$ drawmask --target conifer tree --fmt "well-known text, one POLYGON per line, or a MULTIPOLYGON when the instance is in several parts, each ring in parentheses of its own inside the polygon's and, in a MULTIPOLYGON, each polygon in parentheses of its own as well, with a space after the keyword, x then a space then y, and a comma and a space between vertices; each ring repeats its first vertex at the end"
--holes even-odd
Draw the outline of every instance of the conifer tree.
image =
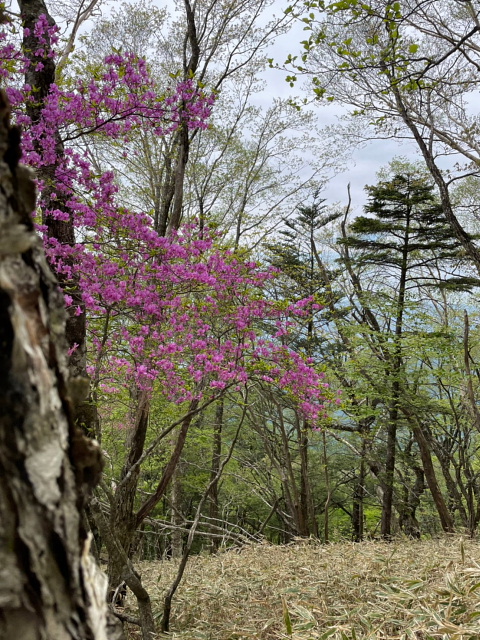
MULTIPOLYGON (((316 192, 311 205, 297 207, 297 214, 290 219, 284 219, 285 227, 281 232, 282 240, 268 246, 271 261, 274 266, 279 268, 291 281, 290 297, 300 299, 305 297, 320 298, 323 304, 325 296, 334 295, 332 291, 326 291, 330 282, 334 277, 333 271, 327 274, 321 272, 316 258, 317 248, 316 233, 341 216, 340 212, 328 212, 325 203, 325 199, 320 198, 316 192)), ((302 349, 310 357, 321 342, 321 337, 315 334, 313 313, 307 318, 306 335, 297 337, 295 347, 302 349)))
POLYGON ((369 196, 369 201, 365 207, 365 212, 374 216, 358 216, 350 226, 351 237, 342 242, 357 251, 356 262, 363 265, 367 264, 385 266, 392 275, 400 274, 404 268, 408 271, 407 281, 417 286, 428 286, 466 289, 479 284, 480 280, 462 275, 448 275, 448 269, 458 267, 461 255, 461 248, 443 214, 442 206, 433 192, 433 185, 427 183, 425 178, 406 173, 394 175, 393 179, 381 181, 376 186, 367 186, 366 190, 369 196), (445 267, 444 277, 440 280, 429 275, 426 268, 433 263, 443 263, 445 267))
MULTIPOLYGON (((393 317, 385 353, 387 353, 386 376, 390 391, 388 401, 387 436, 382 508, 381 535, 388 539, 391 535, 391 528, 396 451, 396 437, 400 419, 401 390, 404 385, 404 368, 402 348, 402 336, 410 291, 427 286, 465 289, 480 283, 477 279, 458 274, 460 263, 460 244, 453 234, 443 215, 442 207, 436 198, 432 187, 422 177, 409 172, 395 174, 393 178, 381 181, 377 185, 366 187, 369 199, 364 212, 371 215, 357 217, 349 228, 351 235, 338 241, 353 250, 352 258, 358 269, 368 266, 381 267, 381 279, 393 289, 393 317), (434 265, 441 265, 440 277, 430 269, 434 265)), ((453 521, 439 495, 436 501, 444 529, 448 531, 453 530, 453 521)), ((430 478, 432 485, 435 478, 430 478)))
MULTIPOLYGON (((334 274, 322 272, 319 268, 316 233, 339 217, 341 213, 328 211, 324 200, 315 192, 312 205, 299 206, 295 216, 289 219, 284 219, 285 227, 281 232, 282 241, 269 245, 270 258, 273 265, 279 268, 288 279, 288 298, 301 299, 307 297, 312 301, 304 319, 305 325, 302 332, 296 335, 291 346, 296 350, 303 351, 308 358, 318 356, 321 348, 325 346, 322 337, 315 329, 316 320, 315 316, 322 312, 317 302, 332 294, 328 286, 334 274)), ((298 533, 302 535, 319 535, 315 511, 311 496, 312 492, 308 469, 309 465, 309 457, 308 422, 304 420, 302 428, 297 420, 298 453, 300 461, 299 504, 297 510, 301 516, 298 521, 303 524, 298 533)), ((329 541, 328 501, 324 510, 324 540, 329 541)), ((325 458, 325 480, 328 494, 328 471, 325 458)), ((325 433, 323 433, 324 452, 326 450, 325 433)))

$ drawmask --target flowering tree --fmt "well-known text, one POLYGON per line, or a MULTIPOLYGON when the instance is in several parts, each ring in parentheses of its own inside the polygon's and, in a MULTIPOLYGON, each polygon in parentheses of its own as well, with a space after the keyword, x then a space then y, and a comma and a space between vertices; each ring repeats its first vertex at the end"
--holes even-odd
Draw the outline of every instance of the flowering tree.
MULTIPOLYGON (((43 0, 32 2, 19 2, 24 29, 21 47, 16 38, 16 25, 12 23, 6 25, 1 35, 1 74, 8 85, 8 92, 18 123, 24 127, 23 161, 34 167, 37 173, 43 231, 48 240, 48 253, 56 252, 60 261, 57 265, 57 275, 62 284, 69 280, 70 294, 81 310, 84 306, 83 297, 71 267, 77 260, 76 254, 79 248, 78 233, 83 226, 95 224, 95 216, 110 205, 115 189, 111 173, 101 176, 87 160, 80 142, 89 134, 121 139, 128 144, 128 135, 136 126, 149 127, 158 135, 184 127, 205 127, 214 96, 203 96, 191 79, 179 83, 169 96, 158 96, 144 62, 131 55, 112 55, 106 61, 106 67, 99 77, 86 83, 72 81, 71 86, 61 88, 56 84, 54 47, 58 41, 58 29, 49 15, 43 0)), ((70 358, 71 375, 82 376, 85 370, 85 314, 69 313, 67 321, 67 338, 71 348, 77 345, 70 358)))
MULTIPOLYGON (((297 400, 300 408, 313 424, 325 411, 325 384, 310 364, 281 343, 294 317, 305 313, 311 299, 292 304, 265 301, 262 287, 276 272, 262 271, 256 263, 246 262, 222 248, 214 235, 191 226, 163 238, 152 227, 152 220, 144 213, 128 211, 119 203, 113 172, 99 173, 88 160, 81 141, 92 135, 123 141, 127 153, 130 135, 136 127, 148 127, 158 136, 183 128, 205 127, 215 98, 198 88, 193 78, 179 83, 169 95, 158 96, 145 63, 133 55, 116 53, 106 58, 104 70, 88 82, 71 82, 65 87, 55 84, 55 50, 58 31, 41 0, 20 3, 24 22, 22 49, 17 48, 8 24, 1 36, 0 72, 6 82, 17 122, 24 127, 23 161, 36 169, 41 217, 37 228, 43 233, 47 255, 63 289, 69 320, 67 327, 71 374, 81 377, 87 370, 93 381, 92 401, 98 400, 99 393, 114 395, 119 385, 134 384, 137 394, 135 411, 130 417, 131 443, 110 507, 110 534, 115 531, 115 544, 109 544, 111 587, 125 579, 140 600, 145 638, 154 629, 147 596, 127 560, 136 530, 164 495, 180 456, 194 415, 228 391, 240 392, 249 384, 271 384, 297 400), (175 426, 180 427, 172 452, 154 492, 135 511, 135 497, 142 462, 175 426), (159 391, 182 408, 182 417, 166 429, 149 448, 145 447, 151 396, 159 391), (267 318, 276 325, 276 334, 269 338, 261 328, 267 318), (27 82, 17 80, 22 74, 27 82)), ((84 427, 96 431, 83 413, 84 427)))

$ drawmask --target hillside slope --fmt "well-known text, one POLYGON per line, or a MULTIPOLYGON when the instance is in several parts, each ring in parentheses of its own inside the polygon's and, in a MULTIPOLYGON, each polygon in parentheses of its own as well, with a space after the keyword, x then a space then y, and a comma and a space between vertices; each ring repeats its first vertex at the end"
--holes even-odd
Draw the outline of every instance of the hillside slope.
MULTIPOLYGON (((172 637, 181 640, 241 640, 245 639, 268 640, 287 638, 294 640, 358 640, 362 639, 417 640, 446 639, 471 640, 480 638, 480 542, 453 537, 426 541, 399 541, 389 544, 379 542, 322 544, 302 541, 286 546, 255 545, 213 556, 198 556, 191 559, 184 580, 177 593, 172 619, 172 637)), ((176 562, 166 561, 159 563, 144 563, 141 569, 160 614, 164 586, 168 587, 175 573, 176 562)))

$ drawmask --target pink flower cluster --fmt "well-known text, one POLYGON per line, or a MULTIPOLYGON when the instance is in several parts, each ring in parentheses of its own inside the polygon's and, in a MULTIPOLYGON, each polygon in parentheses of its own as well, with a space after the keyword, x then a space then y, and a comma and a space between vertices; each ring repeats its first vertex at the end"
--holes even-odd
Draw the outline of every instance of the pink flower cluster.
MULTIPOLYGON (((198 88, 193 78, 179 83, 169 97, 159 97, 144 61, 130 54, 108 56, 102 76, 66 90, 52 83, 38 119, 33 123, 25 112, 25 105, 36 97, 30 86, 8 90, 17 121, 24 126, 23 160, 49 178, 39 182, 40 206, 45 217, 75 224, 76 242, 69 246, 45 234, 46 251, 50 262, 65 283, 65 302, 71 314, 87 313, 90 355, 90 373, 106 392, 112 392, 122 379, 134 379, 142 388, 151 389, 160 384, 165 395, 176 403, 243 385, 249 381, 277 386, 298 402, 303 412, 313 421, 325 413, 326 384, 310 363, 277 341, 288 332, 295 318, 309 313, 315 304, 310 298, 286 307, 264 299, 265 284, 277 274, 272 270, 261 270, 256 263, 240 261, 234 254, 217 246, 215 236, 204 231, 200 239, 195 226, 184 227, 174 237, 160 237, 153 229, 148 215, 129 211, 119 205, 113 173, 97 173, 82 152, 71 143, 88 134, 126 141, 136 127, 148 128, 159 137, 181 126, 205 128, 215 99, 198 88), (68 293, 68 280, 78 277, 82 300, 80 304, 68 293), (269 339, 262 328, 266 320, 276 325, 276 334, 269 339)), ((15 72, 23 73, 29 64, 4 35, 0 35, 0 74, 7 77, 15 72)), ((35 28, 37 64, 54 53, 49 45, 56 40, 56 31, 43 16, 35 28)))
POLYGON ((274 384, 301 400, 301 408, 313 420, 325 410, 323 375, 315 372, 312 366, 291 350, 264 336, 261 326, 266 320, 279 320, 285 312, 278 305, 263 298, 264 284, 276 274, 261 270, 256 264, 239 261, 232 253, 217 247, 211 234, 199 239, 192 235, 192 228, 170 239, 152 234, 148 219, 127 215, 121 220, 113 219, 93 240, 97 250, 83 249, 76 262, 81 266, 81 284, 90 319, 89 330, 97 359, 90 371, 92 376, 99 376, 108 389, 114 388, 119 376, 133 378, 143 389, 159 383, 170 400, 180 402, 223 389, 236 387, 250 381, 274 384), (116 246, 115 254, 108 251, 113 242, 116 246))

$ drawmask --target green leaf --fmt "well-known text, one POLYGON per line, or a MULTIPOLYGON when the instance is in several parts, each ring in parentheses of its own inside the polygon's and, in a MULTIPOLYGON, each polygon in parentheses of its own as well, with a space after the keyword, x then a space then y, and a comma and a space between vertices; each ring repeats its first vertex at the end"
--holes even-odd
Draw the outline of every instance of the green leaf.
POLYGON ((288 608, 286 601, 286 600, 282 595, 282 598, 283 618, 285 625, 287 634, 291 636, 293 633, 293 629, 291 620, 288 608))

